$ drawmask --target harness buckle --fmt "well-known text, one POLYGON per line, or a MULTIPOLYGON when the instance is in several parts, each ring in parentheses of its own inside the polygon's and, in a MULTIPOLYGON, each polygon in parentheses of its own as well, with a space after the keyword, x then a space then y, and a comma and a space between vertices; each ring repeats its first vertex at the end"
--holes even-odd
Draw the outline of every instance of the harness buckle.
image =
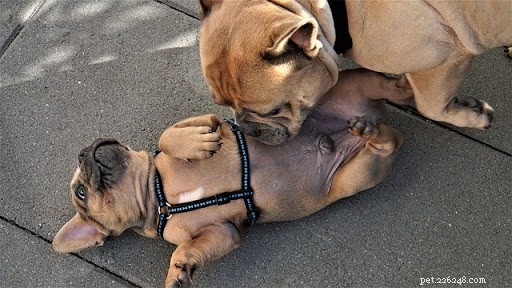
POLYGON ((171 218, 172 216, 169 211, 171 206, 170 204, 166 202, 165 204, 167 205, 163 206, 160 206, 158 211, 160 215, 161 214, 165 215, 165 216, 167 220, 171 218))

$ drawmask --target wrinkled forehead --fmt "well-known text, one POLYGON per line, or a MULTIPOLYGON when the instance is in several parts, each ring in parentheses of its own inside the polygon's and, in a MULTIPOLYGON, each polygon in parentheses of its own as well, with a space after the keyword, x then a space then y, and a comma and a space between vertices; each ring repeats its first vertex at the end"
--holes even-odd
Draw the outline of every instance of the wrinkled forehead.
MULTIPOLYGON (((83 180, 81 176, 81 171, 80 166, 76 168, 71 179, 70 187, 71 191, 75 191, 74 190, 78 184, 80 184, 83 180)), ((72 194, 74 194, 73 192, 72 194)))
POLYGON ((216 11, 210 14, 202 21, 200 29, 200 43, 208 44, 202 48, 214 49, 223 46, 236 48, 232 50, 242 51, 246 48, 250 48, 246 44, 255 43, 267 44, 261 47, 269 45, 268 41, 273 38, 276 24, 286 20, 288 16, 293 15, 291 12, 268 1, 224 1, 216 11))

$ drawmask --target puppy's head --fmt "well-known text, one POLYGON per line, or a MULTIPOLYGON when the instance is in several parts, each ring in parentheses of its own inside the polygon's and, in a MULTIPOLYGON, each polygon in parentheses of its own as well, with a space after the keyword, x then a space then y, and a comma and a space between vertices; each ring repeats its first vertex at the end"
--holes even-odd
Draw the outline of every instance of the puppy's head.
POLYGON ((305 9, 294 1, 277 1, 256 0, 252 1, 201 1, 202 21, 200 36, 200 53, 203 72, 211 89, 216 103, 231 106, 235 111, 240 125, 250 134, 267 144, 278 144, 297 134, 308 112, 337 81, 338 69, 336 64, 337 56, 330 43, 326 40, 316 19, 305 9))
POLYGON ((89 247, 102 245, 105 238, 110 235, 120 235, 124 230, 140 225, 142 216, 145 211, 144 194, 144 189, 147 185, 150 162, 149 157, 146 152, 137 152, 121 144, 117 140, 104 138, 95 140, 92 144, 81 151, 78 158, 79 165, 71 181, 71 193, 73 205, 77 211, 76 215, 63 226, 56 235, 53 242, 54 249, 59 252, 75 252, 89 247))

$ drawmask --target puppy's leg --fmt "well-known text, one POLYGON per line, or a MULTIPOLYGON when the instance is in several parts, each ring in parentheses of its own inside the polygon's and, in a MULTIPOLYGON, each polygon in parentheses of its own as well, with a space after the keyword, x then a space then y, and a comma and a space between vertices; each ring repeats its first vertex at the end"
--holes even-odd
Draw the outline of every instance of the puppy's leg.
POLYGON ((217 130, 221 119, 214 115, 203 115, 186 119, 175 124, 164 131, 159 140, 159 147, 161 151, 170 156, 190 161, 194 159, 207 159, 213 156, 216 151, 220 149, 220 141, 222 137, 217 130))
POLYGON ((170 261, 170 265, 165 283, 167 287, 190 287, 193 274, 196 268, 210 261, 220 258, 239 246, 240 238, 240 232, 234 224, 230 223, 221 223, 223 224, 209 226, 203 229, 198 236, 190 240, 180 244, 173 253, 170 261))
POLYGON ((411 87, 404 76, 398 79, 386 77, 381 73, 376 72, 362 68, 357 68, 359 69, 345 70, 341 72, 339 77, 347 87, 354 86, 358 93, 354 94, 359 98, 361 94, 368 99, 375 100, 385 99, 397 104, 403 105, 410 104, 413 99, 413 92, 411 87))
POLYGON ((345 165, 339 168, 334 176, 329 193, 325 199, 324 206, 342 198, 351 196, 359 192, 373 187, 383 180, 389 174, 396 153, 403 142, 402 134, 389 125, 380 123, 376 124, 370 123, 367 117, 353 116, 349 122, 349 129, 352 134, 362 137, 367 140, 364 148, 352 159, 345 165))
POLYGON ((494 111, 490 105, 483 101, 468 97, 464 98, 462 97, 456 98, 456 94, 459 87, 464 78, 467 74, 472 61, 472 56, 459 54, 452 57, 441 65, 424 71, 409 73, 406 76, 413 89, 417 108, 420 113, 433 120, 449 123, 457 126, 474 128, 485 129, 491 126, 494 117, 494 111))

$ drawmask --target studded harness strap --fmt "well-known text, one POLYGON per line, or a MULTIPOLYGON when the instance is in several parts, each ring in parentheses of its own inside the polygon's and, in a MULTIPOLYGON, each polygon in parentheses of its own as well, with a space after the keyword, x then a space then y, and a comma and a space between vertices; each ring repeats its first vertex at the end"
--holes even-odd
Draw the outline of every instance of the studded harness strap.
MULTIPOLYGON (((163 237, 163 231, 166 224, 167 220, 171 218, 173 214, 186 212, 214 205, 222 205, 228 203, 232 200, 243 199, 247 210, 248 222, 248 226, 255 224, 259 215, 259 211, 255 205, 253 197, 254 192, 250 186, 250 174, 249 157, 244 136, 238 125, 232 120, 226 120, 235 136, 236 137, 241 156, 242 176, 241 191, 225 192, 209 197, 194 201, 170 205, 165 199, 160 174, 155 169, 155 191, 157 195, 159 207, 159 219, 157 225, 157 230, 158 236, 163 237)), ((160 151, 155 151, 154 154, 155 158, 160 151)))

